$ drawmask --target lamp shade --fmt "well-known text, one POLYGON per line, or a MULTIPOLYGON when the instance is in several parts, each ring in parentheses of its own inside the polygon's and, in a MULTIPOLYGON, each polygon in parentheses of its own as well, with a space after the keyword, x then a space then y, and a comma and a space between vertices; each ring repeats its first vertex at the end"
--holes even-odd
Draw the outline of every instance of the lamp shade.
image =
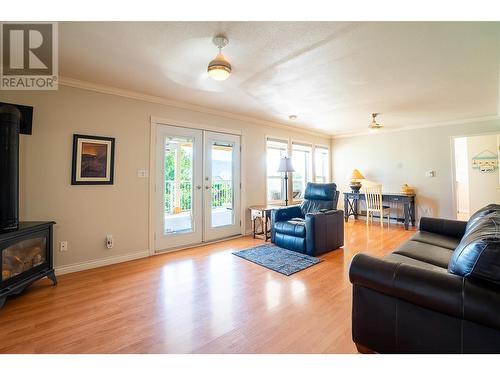
POLYGON ((294 169, 290 158, 285 157, 281 159, 280 158, 280 163, 279 165, 278 172, 292 172, 296 171, 294 169))
POLYGON ((359 170, 355 169, 354 169, 351 175, 351 180, 353 180, 364 179, 365 177, 361 174, 359 170))

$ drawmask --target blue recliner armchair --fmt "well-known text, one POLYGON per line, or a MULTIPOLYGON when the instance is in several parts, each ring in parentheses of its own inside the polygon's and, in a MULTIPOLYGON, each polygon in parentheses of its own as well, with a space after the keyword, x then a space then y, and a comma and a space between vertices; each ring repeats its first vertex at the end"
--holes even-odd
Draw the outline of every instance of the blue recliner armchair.
POLYGON ((318 183, 308 183, 305 191, 304 200, 300 206, 293 206, 272 210, 271 215, 272 222, 271 229, 271 239, 273 243, 283 248, 314 256, 339 248, 344 245, 344 227, 343 210, 336 210, 339 194, 335 183, 322 184, 318 183))

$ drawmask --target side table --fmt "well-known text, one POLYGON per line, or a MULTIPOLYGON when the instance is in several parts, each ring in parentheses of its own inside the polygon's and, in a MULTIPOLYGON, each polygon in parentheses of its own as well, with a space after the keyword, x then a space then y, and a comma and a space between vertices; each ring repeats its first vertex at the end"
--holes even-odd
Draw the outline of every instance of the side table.
POLYGON ((253 238, 257 238, 258 236, 266 241, 271 238, 271 210, 283 207, 276 205, 259 205, 249 207, 251 215, 253 234, 253 238), (260 222, 260 231, 256 231, 258 227, 257 222, 260 222))

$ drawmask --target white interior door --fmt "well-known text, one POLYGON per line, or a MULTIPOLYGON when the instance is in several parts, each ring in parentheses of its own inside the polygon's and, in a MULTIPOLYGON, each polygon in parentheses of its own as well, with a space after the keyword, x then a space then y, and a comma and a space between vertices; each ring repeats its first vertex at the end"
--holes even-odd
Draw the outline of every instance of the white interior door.
POLYGON ((204 157, 205 155, 203 188, 204 192, 204 206, 205 210, 204 219, 204 241, 210 241, 241 234, 240 197, 240 137, 238 136, 221 133, 205 131, 204 134, 204 157))
POLYGON ((157 125, 156 140, 155 227, 155 251, 159 252, 215 240, 241 234, 240 187, 240 136, 165 125, 157 125))
POLYGON ((203 191, 202 187, 203 157, 203 134, 201 130, 190 129, 163 125, 157 125, 156 164, 156 210, 155 250, 160 251, 202 242, 203 236, 203 191))

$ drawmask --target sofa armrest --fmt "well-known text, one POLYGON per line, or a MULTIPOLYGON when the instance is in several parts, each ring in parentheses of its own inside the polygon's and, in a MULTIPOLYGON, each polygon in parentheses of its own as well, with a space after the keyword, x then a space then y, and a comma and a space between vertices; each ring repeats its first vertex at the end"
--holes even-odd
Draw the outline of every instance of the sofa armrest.
POLYGON ((339 213, 339 212, 343 214, 343 212, 342 210, 332 209, 320 209, 319 211, 315 212, 308 213, 306 214, 306 218, 309 217, 316 217, 316 216, 320 217, 324 215, 335 215, 339 213))
POLYGON ((362 286, 399 299, 439 312, 460 318, 464 316, 462 295, 464 278, 441 271, 434 271, 415 266, 379 259, 363 254, 358 254, 352 259, 349 274, 351 283, 362 286))
POLYGON ((307 254, 313 256, 318 255, 343 246, 344 242, 344 227, 343 210, 322 210, 319 212, 306 214, 305 220, 306 226, 307 254))
POLYGON ((349 271, 349 276, 351 283, 406 301, 425 308, 494 328, 500 330, 500 288, 496 285, 473 279, 465 278, 442 271, 434 271, 419 267, 376 258, 363 254, 358 254, 353 257, 349 271))
POLYGON ((291 207, 286 207, 277 209, 273 209, 271 212, 271 217, 272 223, 280 221, 287 221, 298 217, 302 218, 303 216, 300 206, 289 206, 291 207))
POLYGON ((462 221, 445 219, 438 218, 422 217, 420 220, 419 229, 422 231, 430 232, 459 239, 463 237, 467 223, 466 221, 462 221))

